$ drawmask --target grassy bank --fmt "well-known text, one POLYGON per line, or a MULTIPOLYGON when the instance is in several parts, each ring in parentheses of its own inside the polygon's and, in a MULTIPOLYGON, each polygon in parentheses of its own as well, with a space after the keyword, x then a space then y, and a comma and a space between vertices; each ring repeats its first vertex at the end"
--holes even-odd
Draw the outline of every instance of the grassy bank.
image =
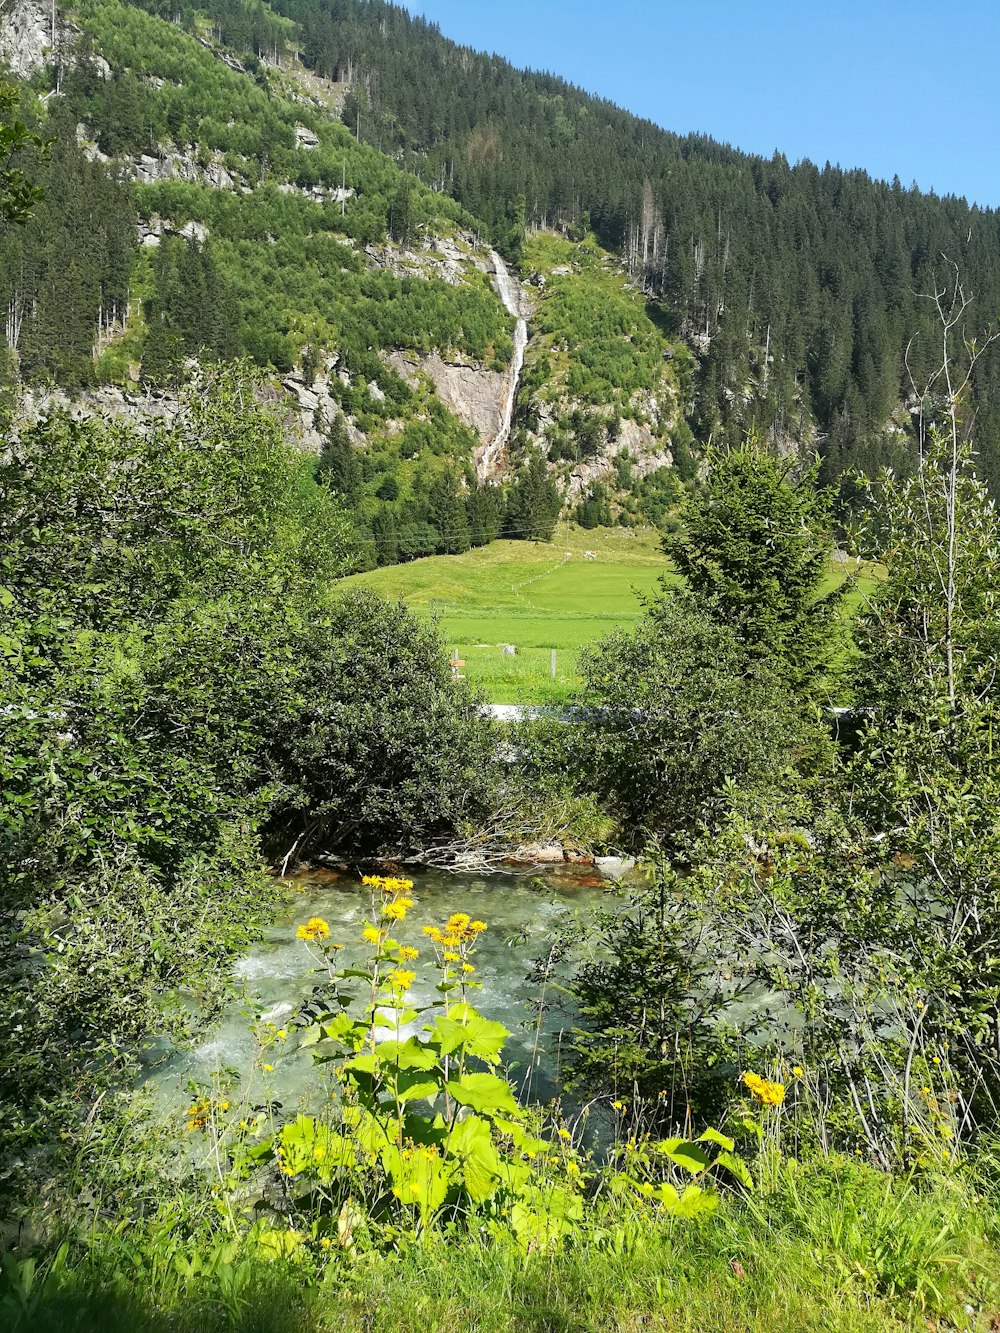
POLYGON ((288 1262, 249 1242, 185 1237, 179 1225, 105 1237, 88 1250, 74 1249, 29 1271, 26 1263, 8 1265, 0 1299, 0 1316, 11 1333, 124 1333, 168 1329, 175 1333, 326 1333, 327 1329, 377 1333, 452 1333, 459 1328, 484 1333, 638 1333, 638 1329, 699 1333, 801 1333, 805 1330, 867 1331, 957 1329, 985 1333, 1000 1323, 1000 1262, 997 1206, 955 1183, 901 1184, 844 1159, 785 1166, 769 1194, 747 1200, 731 1198, 700 1223, 647 1216, 642 1227, 622 1203, 597 1202, 570 1244, 526 1254, 502 1235, 447 1236, 436 1230, 384 1253, 342 1245, 288 1262))
MULTIPOLYGON (((579 684, 577 661, 581 648, 619 627, 630 628, 642 614, 643 598, 656 594, 661 577, 672 578, 669 562, 661 552, 659 535, 654 529, 585 529, 562 523, 551 543, 499 541, 457 556, 434 556, 346 578, 338 587, 366 586, 389 598, 404 600, 415 613, 436 619, 450 651, 464 661, 463 674, 493 702, 533 704, 563 701, 579 684), (551 653, 556 652, 556 676, 551 677, 551 653), (502 652, 505 644, 517 648, 514 656, 502 652)), ((838 584, 855 566, 831 566, 830 585, 838 584)), ((863 576, 847 607, 856 606, 870 580, 863 576)))

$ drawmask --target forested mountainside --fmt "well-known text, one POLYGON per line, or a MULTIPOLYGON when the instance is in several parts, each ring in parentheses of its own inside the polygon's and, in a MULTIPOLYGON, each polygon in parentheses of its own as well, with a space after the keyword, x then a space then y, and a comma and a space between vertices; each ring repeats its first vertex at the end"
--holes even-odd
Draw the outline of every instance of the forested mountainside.
MULTIPOLYGON (((928 298, 954 261, 975 298, 970 328, 985 326, 1000 307, 1000 229, 997 214, 847 172, 750 157, 701 137, 680 138, 548 75, 526 73, 448 42, 435 27, 379 0, 207 0, 196 9, 167 0, 89 0, 54 12, 34 0, 16 0, 0 17, 0 52, 21 87, 20 116, 53 143, 25 164, 45 193, 28 225, 0 236, 0 300, 6 312, 6 382, 28 387, 32 412, 53 389, 127 398, 139 413, 171 393, 197 362, 247 357, 268 376, 294 430, 351 507, 369 565, 550 529, 560 506, 587 524, 663 520, 706 446, 764 433, 781 449, 822 454, 822 478, 836 481, 847 468, 905 467, 912 456, 912 382, 922 386, 936 355, 936 312, 928 298), (511 282, 497 251, 523 280, 511 282)), ((994 488, 1000 483, 1000 351, 988 349, 972 385, 979 467, 994 488)))
MULTIPOLYGON (((698 374, 692 426, 698 439, 738 438, 751 424, 823 451, 825 475, 833 479, 847 467, 899 462, 903 451, 888 424, 908 425, 899 408, 911 389, 903 355, 909 346, 913 379, 922 386, 935 357, 935 311, 924 295, 941 285, 942 256, 957 264, 976 299, 976 320, 984 327, 1000 310, 1000 220, 994 211, 871 179, 865 172, 749 156, 700 135, 677 136, 547 74, 518 71, 503 60, 456 46, 430 24, 383 0, 275 0, 274 8, 295 22, 303 57, 317 72, 350 85, 343 116, 364 141, 380 147, 488 222, 497 243, 515 258, 525 225, 591 225, 604 245, 625 255, 632 273, 698 355, 698 374)), ((995 349, 980 364, 975 391, 980 466, 995 489, 1000 479, 1000 354, 995 349)), ((237 44, 258 41, 235 0, 210 0, 221 28, 237 44)), ((176 0, 147 0, 153 6, 172 10, 176 0)), ((664 78, 669 77, 670 52, 664 52, 664 78)))

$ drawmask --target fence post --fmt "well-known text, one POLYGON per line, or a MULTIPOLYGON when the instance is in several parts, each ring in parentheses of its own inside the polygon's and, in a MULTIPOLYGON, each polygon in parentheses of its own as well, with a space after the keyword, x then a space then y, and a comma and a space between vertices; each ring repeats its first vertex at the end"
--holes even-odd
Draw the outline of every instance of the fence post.
POLYGON ((550 671, 551 677, 554 681, 556 678, 556 674, 557 654, 555 649, 552 649, 550 656, 550 671))

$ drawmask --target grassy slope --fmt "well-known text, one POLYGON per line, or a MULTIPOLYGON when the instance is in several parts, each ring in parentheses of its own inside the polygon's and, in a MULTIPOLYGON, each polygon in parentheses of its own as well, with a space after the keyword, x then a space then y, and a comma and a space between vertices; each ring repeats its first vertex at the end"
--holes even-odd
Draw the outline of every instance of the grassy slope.
MULTIPOLYGON (((642 597, 655 593, 661 577, 671 578, 669 564, 660 551, 659 534, 652 529, 597 529, 590 532, 564 523, 551 543, 501 542, 460 555, 431 557, 358 575, 337 586, 369 586, 387 597, 404 599, 416 613, 436 617, 450 651, 458 650, 468 680, 485 691, 491 701, 503 703, 540 703, 564 700, 580 681, 575 668, 580 648, 620 626, 632 626, 642 613, 642 597), (550 650, 557 650, 557 679, 550 679, 550 650), (517 656, 503 656, 501 645, 516 644, 517 656), (584 560, 585 550, 594 550, 597 560, 584 560)), ((856 606, 868 582, 863 578, 848 604, 856 606)), ((830 584, 839 583, 846 573, 842 566, 830 571, 830 584)))
POLYGON ((576 662, 580 647, 619 626, 633 623, 641 613, 641 595, 651 594, 668 568, 653 530, 598 529, 590 532, 563 524, 552 543, 501 542, 457 556, 432 557, 355 576, 339 586, 363 584, 391 598, 402 597, 417 613, 436 616, 450 650, 458 649, 467 678, 497 703, 534 703, 563 699, 577 683, 576 662), (550 680, 550 651, 557 651, 557 677, 550 680), (516 644, 517 656, 503 656, 500 645, 516 644), (596 551, 597 560, 584 560, 584 550, 596 551))

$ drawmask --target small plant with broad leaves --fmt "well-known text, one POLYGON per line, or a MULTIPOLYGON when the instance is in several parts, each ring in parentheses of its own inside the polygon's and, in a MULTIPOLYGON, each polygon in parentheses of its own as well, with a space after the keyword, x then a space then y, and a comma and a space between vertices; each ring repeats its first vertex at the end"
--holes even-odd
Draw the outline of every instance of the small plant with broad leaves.
MULTIPOLYGON (((510 1031, 480 1013, 470 1001, 479 988, 475 952, 488 924, 461 911, 422 929, 420 949, 395 938, 413 905, 411 880, 370 875, 371 911, 361 930, 363 961, 342 965, 343 947, 322 917, 311 917, 296 934, 315 956, 321 981, 297 1023, 300 1045, 331 1072, 333 1091, 324 1114, 299 1114, 292 1120, 246 1121, 229 1143, 234 1177, 241 1182, 270 1165, 283 1193, 284 1231, 267 1230, 267 1244, 354 1252, 360 1242, 397 1244, 439 1228, 476 1226, 487 1234, 511 1236, 527 1252, 558 1246, 584 1227, 588 1202, 602 1192, 684 1219, 707 1214, 717 1204, 714 1182, 721 1174, 749 1189, 752 1179, 727 1137, 709 1129, 696 1142, 681 1138, 628 1145, 602 1170, 559 1117, 519 1105, 500 1062, 510 1031), (417 967, 427 962, 434 986, 426 1003, 417 1000, 417 967)), ((214 1120, 202 1107, 210 1098, 192 1101, 188 1130, 213 1132, 214 1120)), ((265 1033, 262 1054, 273 1056, 265 1033)))

